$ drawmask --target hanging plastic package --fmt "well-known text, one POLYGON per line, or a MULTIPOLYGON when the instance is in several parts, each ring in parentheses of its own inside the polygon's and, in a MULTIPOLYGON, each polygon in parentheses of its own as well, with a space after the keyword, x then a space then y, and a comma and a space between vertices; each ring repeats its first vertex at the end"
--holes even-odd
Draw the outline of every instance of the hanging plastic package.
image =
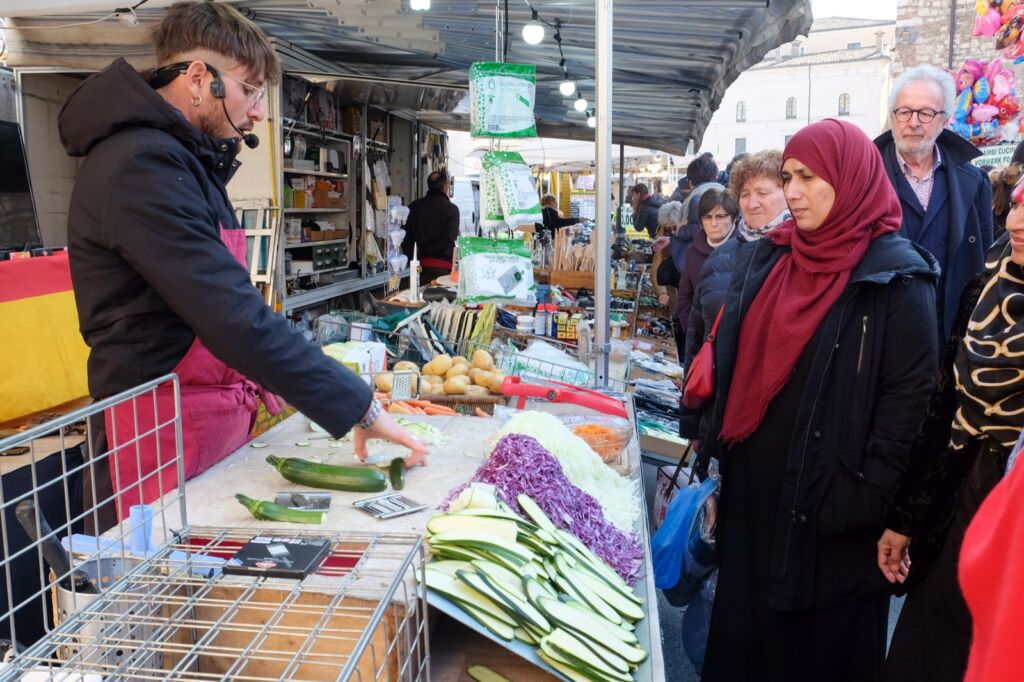
POLYGON ((520 154, 516 152, 487 152, 482 159, 483 167, 492 171, 505 223, 512 228, 527 224, 542 223, 543 216, 534 176, 520 154))
POLYGON ((480 190, 481 196, 481 228, 485 231, 495 230, 499 231, 507 229, 498 194, 498 190, 495 171, 484 167, 481 174, 481 186, 480 190))
POLYGON ((471 106, 471 133, 472 137, 507 138, 537 137, 534 110, 536 84, 535 67, 530 65, 488 62, 472 63, 469 72, 469 86, 471 106))
POLYGON ((506 302, 514 301, 530 304, 536 301, 536 290, 530 251, 524 242, 518 239, 496 239, 476 237, 459 237, 459 263, 458 298, 460 303, 506 302))

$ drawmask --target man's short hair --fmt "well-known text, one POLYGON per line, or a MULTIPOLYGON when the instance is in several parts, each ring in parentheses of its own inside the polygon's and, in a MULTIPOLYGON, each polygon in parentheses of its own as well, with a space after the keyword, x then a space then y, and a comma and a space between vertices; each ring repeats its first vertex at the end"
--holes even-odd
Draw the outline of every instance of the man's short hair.
POLYGON ((279 58, 265 33, 252 21, 225 2, 178 2, 168 8, 164 17, 151 34, 159 67, 172 62, 179 56, 201 48, 232 58, 246 68, 252 79, 264 83, 275 83, 280 79, 281 69, 279 58))
POLYGON ((638 194, 642 197, 647 195, 650 193, 649 189, 647 185, 643 183, 638 183, 631 188, 630 193, 633 194, 638 194))
POLYGON ((954 79, 948 72, 931 65, 926 64, 915 67, 904 72, 894 82, 889 98, 888 116, 891 122, 892 113, 899 95, 903 88, 913 82, 931 82, 936 84, 942 93, 943 109, 947 118, 952 117, 954 111, 956 92, 954 79))
POLYGON ((448 176, 445 170, 438 170, 433 172, 428 176, 427 183, 428 190, 432 191, 445 189, 444 188, 448 181, 448 176))
POLYGON ((706 153, 699 156, 690 162, 687 167, 686 176, 690 183, 691 187, 696 187, 701 184, 709 182, 715 182, 718 176, 719 170, 713 158, 710 154, 706 153))

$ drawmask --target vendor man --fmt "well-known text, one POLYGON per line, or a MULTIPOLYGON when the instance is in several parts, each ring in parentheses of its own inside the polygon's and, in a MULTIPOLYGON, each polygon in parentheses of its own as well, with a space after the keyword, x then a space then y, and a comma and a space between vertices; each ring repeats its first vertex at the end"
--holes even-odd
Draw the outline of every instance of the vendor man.
POLYGON ((428 193, 410 204, 408 218, 405 225, 406 234, 402 246, 403 253, 412 261, 414 253, 414 243, 417 248, 416 253, 422 269, 421 281, 426 283, 452 272, 454 250, 460 227, 460 210, 449 198, 449 178, 443 169, 430 174, 427 179, 428 193))
MULTIPOLYGON (((424 460, 426 448, 382 411, 367 383, 307 341, 267 305, 249 278, 244 237, 225 187, 236 170, 240 142, 255 148, 254 124, 265 119, 266 86, 280 78, 280 63, 265 33, 226 3, 182 2, 171 6, 153 34, 158 67, 146 80, 121 58, 80 85, 66 100, 59 117, 60 136, 68 154, 84 158, 71 199, 68 222, 70 266, 82 334, 90 349, 88 372, 90 394, 100 400, 174 371, 181 381, 182 424, 186 477, 198 474, 248 441, 260 398, 274 411, 277 393, 334 436, 340 437, 355 426, 355 450, 364 457, 367 438, 382 438, 412 449, 411 465, 424 460)), ((158 486, 153 468, 165 468, 161 491, 172 488, 177 479, 173 468, 157 462, 157 446, 144 438, 139 468, 135 449, 110 461, 114 490, 123 490, 146 476, 142 494, 149 500, 158 486)), ((106 417, 107 448, 128 442, 138 417, 140 434, 146 429, 146 400, 139 399, 135 416, 130 409, 106 417)), ((160 419, 172 413, 173 395, 167 385, 156 394, 160 419)))

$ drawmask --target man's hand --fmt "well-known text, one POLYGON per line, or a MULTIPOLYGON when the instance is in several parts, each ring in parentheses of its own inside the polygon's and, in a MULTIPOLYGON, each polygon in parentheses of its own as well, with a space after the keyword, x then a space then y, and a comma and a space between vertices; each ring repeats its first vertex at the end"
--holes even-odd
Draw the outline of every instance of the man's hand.
POLYGON ((380 439, 408 447, 413 453, 404 461, 407 467, 426 464, 426 459, 429 453, 427 446, 400 426, 388 412, 382 410, 376 420, 370 428, 365 430, 358 426, 354 427, 355 456, 361 461, 365 461, 367 454, 366 444, 369 439, 380 439))
POLYGON ((652 250, 656 253, 660 252, 670 243, 670 237, 663 236, 655 239, 652 243, 652 250))
POLYGON ((904 583, 909 573, 911 562, 909 557, 908 548, 911 538, 890 529, 886 529, 877 544, 878 550, 877 560, 879 569, 890 583, 904 583))

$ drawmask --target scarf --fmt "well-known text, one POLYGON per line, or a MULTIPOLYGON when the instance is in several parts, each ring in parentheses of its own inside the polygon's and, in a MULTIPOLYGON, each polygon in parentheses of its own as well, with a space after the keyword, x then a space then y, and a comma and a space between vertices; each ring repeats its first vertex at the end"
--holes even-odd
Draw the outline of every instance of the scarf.
POLYGON ((727 234, 720 240, 716 242, 706 235, 707 243, 712 249, 716 249, 733 237, 736 231, 736 227, 735 222, 727 234))
POLYGON ((757 294, 740 326, 735 368, 725 410, 720 439, 730 446, 747 438, 759 427, 770 402, 788 381, 802 352, 848 283, 852 270, 861 262, 873 238, 899 230, 902 216, 899 201, 886 175, 879 151, 860 129, 846 122, 828 119, 805 127, 795 134, 784 150, 783 162, 791 158, 798 160, 835 189, 835 200, 821 227, 812 231, 799 230, 792 218, 768 233, 767 239, 789 250, 780 257, 757 294))
POLYGON ((980 295, 955 360, 954 374, 959 401, 952 428, 951 445, 954 450, 960 450, 973 438, 992 441, 1007 455, 1020 437, 1024 420, 1024 268, 1010 260, 1011 245, 1007 242, 994 248, 995 257, 985 264, 991 274, 980 295))
POLYGON ((752 228, 747 225, 742 215, 738 218, 737 227, 738 232, 746 242, 755 241, 766 235, 770 231, 791 218, 791 214, 787 208, 766 225, 761 228, 752 228))

